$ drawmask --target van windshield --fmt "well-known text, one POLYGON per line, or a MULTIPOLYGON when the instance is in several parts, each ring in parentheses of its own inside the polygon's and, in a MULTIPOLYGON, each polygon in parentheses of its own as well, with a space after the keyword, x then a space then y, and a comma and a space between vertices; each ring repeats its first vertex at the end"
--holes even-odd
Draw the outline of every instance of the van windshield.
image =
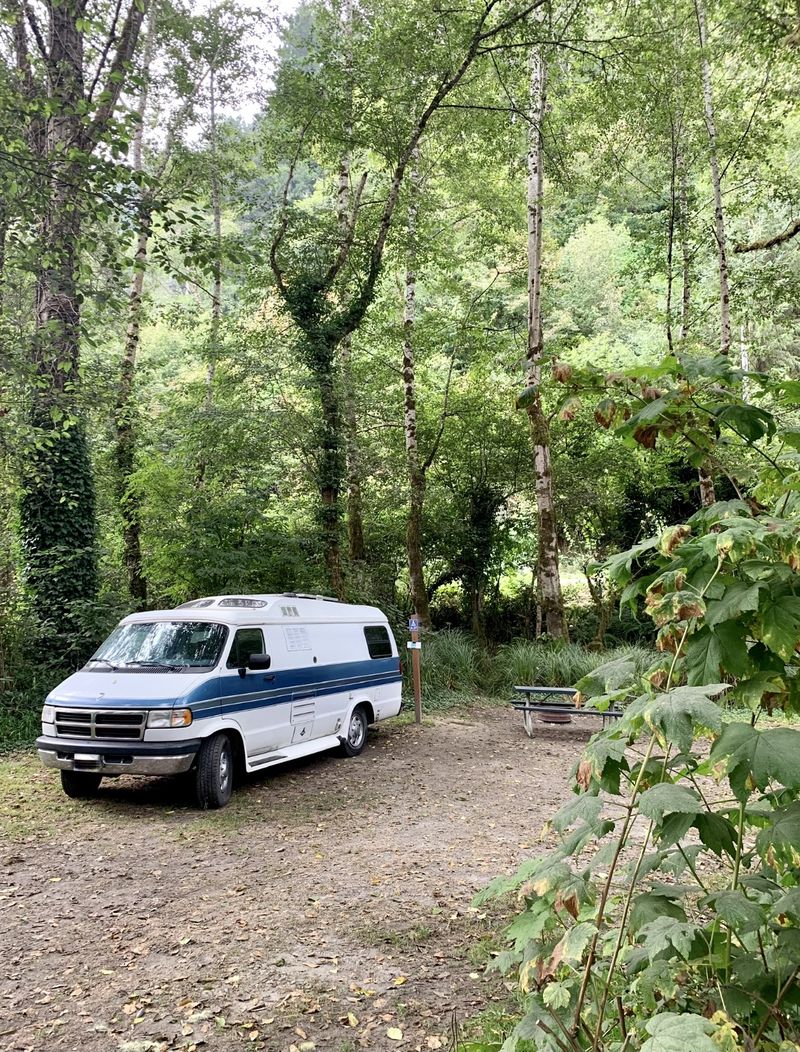
POLYGON ((137 622, 117 627, 86 664, 94 670, 109 669, 137 669, 145 671, 162 669, 177 670, 188 668, 211 668, 218 663, 227 635, 227 628, 219 623, 176 621, 137 622))

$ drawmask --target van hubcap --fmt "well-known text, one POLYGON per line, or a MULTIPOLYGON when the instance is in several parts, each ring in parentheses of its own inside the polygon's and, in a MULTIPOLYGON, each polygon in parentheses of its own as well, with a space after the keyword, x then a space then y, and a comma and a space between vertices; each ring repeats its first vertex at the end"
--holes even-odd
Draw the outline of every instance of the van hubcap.
POLYGON ((352 748, 358 748, 362 744, 365 733, 365 726, 363 714, 360 711, 353 714, 351 718, 348 735, 348 741, 352 748))
POLYGON ((221 751, 219 762, 219 776, 220 786, 223 792, 227 790, 229 785, 231 772, 230 754, 228 748, 221 751))

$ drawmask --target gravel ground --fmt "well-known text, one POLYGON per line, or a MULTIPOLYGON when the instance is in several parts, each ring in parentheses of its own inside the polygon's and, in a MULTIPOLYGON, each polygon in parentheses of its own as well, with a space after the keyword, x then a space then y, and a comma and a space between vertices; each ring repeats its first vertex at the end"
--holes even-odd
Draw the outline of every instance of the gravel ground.
POLYGON ((70 801, 62 795, 56 775, 25 754, 0 762, 0 1048, 99 1052, 164 1052, 168 1049, 352 1052, 449 1048, 453 1017, 466 1021, 506 995, 500 980, 483 976, 486 954, 500 918, 469 907, 474 892, 538 850, 541 824, 568 795, 568 773, 595 723, 540 728, 534 741, 525 737, 519 717, 504 707, 482 707, 415 726, 399 720, 372 731, 364 754, 349 761, 325 754, 250 778, 223 812, 193 811, 184 780, 109 780, 95 801, 70 801))

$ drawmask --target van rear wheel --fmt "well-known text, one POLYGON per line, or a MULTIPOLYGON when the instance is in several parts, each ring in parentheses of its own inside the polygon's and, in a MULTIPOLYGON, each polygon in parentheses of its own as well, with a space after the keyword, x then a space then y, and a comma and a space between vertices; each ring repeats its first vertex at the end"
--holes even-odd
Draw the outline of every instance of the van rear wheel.
POLYGON ((203 741, 197 756, 195 775, 195 790, 197 802, 201 809, 218 809, 225 806, 229 801, 232 793, 234 760, 230 738, 223 732, 203 741))
POLYGON ((62 788, 64 792, 68 797, 76 799, 88 799, 95 796, 102 780, 102 775, 97 773, 66 770, 60 771, 62 788))
POLYGON ((367 739, 368 721, 367 712, 365 706, 359 705, 352 712, 345 736, 341 740, 340 751, 343 756, 352 757, 359 755, 363 750, 367 739))

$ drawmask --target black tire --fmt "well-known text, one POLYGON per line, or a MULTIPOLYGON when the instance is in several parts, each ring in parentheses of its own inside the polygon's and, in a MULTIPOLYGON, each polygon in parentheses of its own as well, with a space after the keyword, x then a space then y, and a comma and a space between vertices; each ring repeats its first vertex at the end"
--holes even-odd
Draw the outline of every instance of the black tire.
POLYGON ((103 776, 97 773, 66 770, 60 771, 62 788, 67 796, 74 799, 87 799, 95 797, 103 776))
POLYGON ((367 710, 364 705, 358 705, 352 712, 349 723, 341 740, 340 754, 349 757, 355 757, 362 752, 366 743, 368 728, 368 719, 367 710))
POLYGON ((230 738, 224 733, 218 733, 212 737, 204 740, 197 755, 195 774, 195 790, 198 806, 202 809, 218 809, 223 807, 229 802, 233 787, 234 765, 234 756, 230 738))

